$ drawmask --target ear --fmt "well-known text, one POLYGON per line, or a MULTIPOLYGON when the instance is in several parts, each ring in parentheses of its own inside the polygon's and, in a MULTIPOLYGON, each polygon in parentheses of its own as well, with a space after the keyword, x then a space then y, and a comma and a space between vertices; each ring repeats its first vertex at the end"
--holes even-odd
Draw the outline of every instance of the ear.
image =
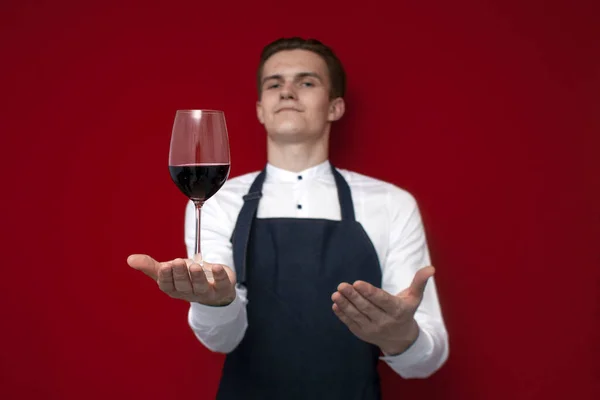
POLYGON ((260 101, 257 101, 256 105, 256 109, 257 117, 260 123, 264 125, 264 111, 262 105, 260 101))
POLYGON ((344 98, 339 97, 334 99, 330 102, 328 117, 328 121, 331 122, 339 120, 344 114, 345 110, 345 103, 343 99, 344 98))

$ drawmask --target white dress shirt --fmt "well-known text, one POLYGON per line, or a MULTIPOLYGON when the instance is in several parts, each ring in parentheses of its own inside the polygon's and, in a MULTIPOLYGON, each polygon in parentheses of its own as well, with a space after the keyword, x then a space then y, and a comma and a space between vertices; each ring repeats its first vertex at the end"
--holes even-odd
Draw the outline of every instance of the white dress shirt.
MULTIPOLYGON (((395 295, 409 286, 417 270, 430 264, 429 252, 418 206, 413 196, 408 192, 389 183, 346 170, 338 169, 350 187, 357 221, 362 224, 376 250, 382 271, 382 289, 395 295)), ((298 173, 283 170, 267 164, 267 172, 257 213, 257 218, 314 218, 341 220, 341 213, 336 186, 329 162, 327 161, 319 165, 298 173)), ((442 366, 448 356, 448 338, 439 303, 434 278, 428 281, 423 299, 415 315, 420 331, 417 341, 403 353, 395 356, 384 355, 380 358, 403 378, 423 378, 429 376, 442 366)), ((230 239, 243 203, 243 197, 260 171, 256 171, 235 178, 229 179, 217 193, 203 205, 201 216, 201 249, 204 261, 227 265, 235 271, 232 246, 230 239)), ((238 283, 236 290, 237 298, 230 304, 221 308, 191 303, 188 316, 188 323, 199 341, 210 350, 223 353, 232 352, 242 339, 248 324, 246 311, 247 289, 238 283)), ((185 241, 189 258, 193 257, 195 237, 195 214, 193 202, 188 202, 185 215, 185 241)))

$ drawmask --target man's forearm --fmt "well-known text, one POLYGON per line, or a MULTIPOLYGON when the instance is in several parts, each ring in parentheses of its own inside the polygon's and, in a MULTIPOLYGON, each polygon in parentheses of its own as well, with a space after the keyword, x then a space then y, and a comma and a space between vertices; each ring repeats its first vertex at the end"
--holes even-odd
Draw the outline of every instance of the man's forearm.
POLYGON ((386 354, 393 356, 396 356, 401 354, 414 344, 417 339, 419 335, 419 327, 417 323, 413 318, 407 324, 398 334, 397 339, 387 341, 379 344, 380 349, 386 354))
POLYGON ((449 353, 448 340, 446 332, 442 324, 431 321, 419 323, 419 332, 415 341, 401 353, 395 355, 382 349, 384 353, 382 360, 386 362, 393 370, 405 379, 418 378, 427 378, 437 371, 446 362, 449 353))
POLYGON ((247 328, 246 300, 243 292, 236 288, 236 298, 232 303, 226 306, 219 307, 207 306, 196 303, 191 303, 188 315, 188 322, 195 335, 201 343, 211 351, 222 353, 230 353, 241 341, 247 328))

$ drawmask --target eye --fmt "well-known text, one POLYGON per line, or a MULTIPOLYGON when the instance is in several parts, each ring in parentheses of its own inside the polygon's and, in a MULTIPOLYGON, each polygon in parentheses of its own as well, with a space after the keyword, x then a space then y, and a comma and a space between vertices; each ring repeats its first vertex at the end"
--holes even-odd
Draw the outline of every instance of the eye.
POLYGON ((301 85, 304 87, 311 87, 316 86, 312 83, 314 82, 307 81, 303 81, 301 85))
POLYGON ((269 85, 268 84, 267 89, 275 89, 280 87, 280 84, 278 83, 274 83, 269 85))

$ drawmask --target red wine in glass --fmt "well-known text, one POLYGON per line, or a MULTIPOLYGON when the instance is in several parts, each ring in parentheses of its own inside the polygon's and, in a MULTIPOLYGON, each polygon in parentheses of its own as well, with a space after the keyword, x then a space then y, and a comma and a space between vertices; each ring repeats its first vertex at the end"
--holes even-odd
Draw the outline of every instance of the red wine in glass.
POLYGON ((196 235, 194 261, 202 264, 201 245, 201 206, 221 188, 228 178, 230 169, 230 156, 228 135, 224 113, 216 110, 177 110, 175 117, 171 138, 169 157, 169 170, 171 178, 181 192, 195 204, 196 214, 196 235))
POLYGON ((189 198, 193 201, 203 203, 215 194, 225 182, 229 174, 230 164, 192 164, 186 165, 169 166, 170 174, 172 179, 179 189, 189 198))

